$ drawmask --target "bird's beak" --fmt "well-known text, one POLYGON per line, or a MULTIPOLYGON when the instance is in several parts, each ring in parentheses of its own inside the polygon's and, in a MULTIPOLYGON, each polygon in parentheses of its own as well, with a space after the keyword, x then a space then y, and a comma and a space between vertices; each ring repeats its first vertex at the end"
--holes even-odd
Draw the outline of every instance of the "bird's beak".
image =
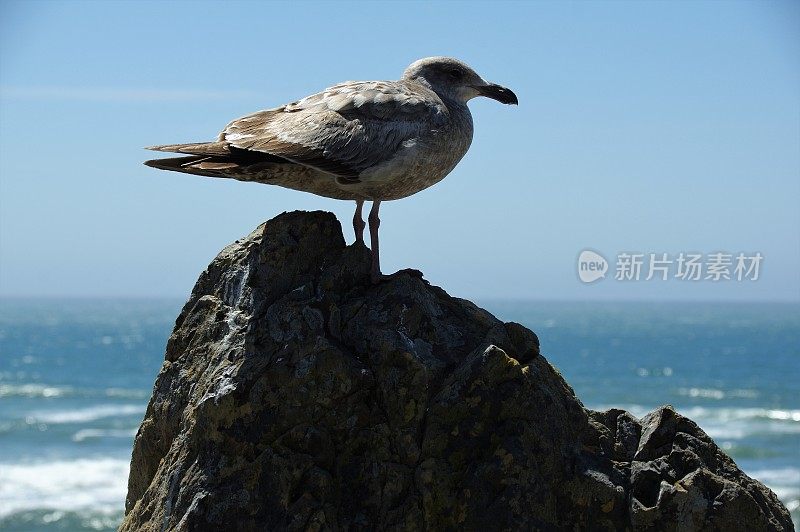
POLYGON ((509 89, 493 83, 488 83, 484 85, 473 86, 481 96, 483 96, 494 99, 504 104, 511 104, 518 105, 518 99, 514 92, 509 89))

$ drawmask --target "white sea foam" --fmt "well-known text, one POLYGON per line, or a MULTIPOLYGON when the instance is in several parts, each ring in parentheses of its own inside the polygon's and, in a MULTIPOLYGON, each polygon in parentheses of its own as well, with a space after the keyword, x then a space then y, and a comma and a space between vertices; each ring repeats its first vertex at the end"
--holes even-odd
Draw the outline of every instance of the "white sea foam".
POLYGON ((793 433, 800 430, 800 414, 800 410, 788 409, 744 408, 711 408, 698 406, 679 410, 682 414, 696 421, 706 419, 725 423, 735 421, 764 422, 776 421, 785 423, 775 424, 784 426, 789 430, 785 432, 793 433))
POLYGON ((757 478, 766 484, 784 485, 789 486, 794 486, 799 493, 800 491, 800 468, 790 467, 775 469, 766 469, 750 471, 746 473, 752 477, 757 478))
POLYGON ((135 399, 147 399, 150 394, 148 390, 136 389, 115 388, 99 389, 77 388, 70 386, 51 385, 38 383, 28 383, 16 384, 0 383, 0 398, 11 397, 44 398, 69 397, 102 397, 100 396, 135 399))
POLYGON ((719 425, 708 422, 698 423, 705 433, 723 447, 732 445, 731 440, 740 440, 746 438, 748 434, 752 432, 748 430, 748 427, 741 424, 735 424, 719 425))
POLYGON ((748 399, 757 398, 759 394, 758 390, 746 389, 723 390, 712 388, 703 388, 693 387, 691 388, 680 388, 678 391, 679 395, 697 398, 702 398, 720 400, 727 398, 744 398, 748 399))
POLYGON ((103 458, 24 464, 0 463, 0 518, 22 511, 41 509, 60 511, 90 511, 109 514, 120 512, 123 508, 127 487, 127 480, 129 469, 128 460, 103 458))
POLYGON ((800 434, 800 411, 796 410, 752 408, 715 408, 693 407, 680 410, 682 414, 696 422, 709 436, 718 441, 727 440, 741 440, 756 434, 776 434, 791 435, 800 434))
POLYGON ((95 406, 71 410, 35 411, 28 414, 27 416, 29 423, 48 423, 53 424, 84 423, 110 417, 128 416, 137 414, 143 415, 145 411, 145 406, 136 404, 103 404, 95 406))
POLYGON ((55 397, 59 397, 72 394, 74 390, 72 387, 64 386, 51 386, 40 384, 21 384, 17 385, 9 384, 0 384, 0 398, 7 397, 41 397, 46 398, 55 397))
POLYGON ((137 432, 136 428, 132 430, 110 429, 81 429, 72 436, 72 441, 79 443, 90 439, 105 438, 131 438, 135 436, 137 432))

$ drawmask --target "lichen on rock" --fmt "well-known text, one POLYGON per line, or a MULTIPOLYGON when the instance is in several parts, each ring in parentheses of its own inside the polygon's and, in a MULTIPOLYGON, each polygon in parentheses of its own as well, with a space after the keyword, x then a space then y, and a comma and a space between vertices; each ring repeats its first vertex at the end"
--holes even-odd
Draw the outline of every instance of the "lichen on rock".
POLYGON ((770 490, 744 474, 695 423, 666 406, 640 420, 621 410, 595 412, 585 409, 563 378, 540 354, 537 335, 517 323, 504 323, 466 300, 454 298, 409 272, 377 285, 369 283, 369 251, 362 245, 345 246, 340 225, 331 213, 284 213, 223 250, 201 275, 168 340, 165 359, 134 446, 123 530, 508 530, 793 530, 789 514, 770 490))

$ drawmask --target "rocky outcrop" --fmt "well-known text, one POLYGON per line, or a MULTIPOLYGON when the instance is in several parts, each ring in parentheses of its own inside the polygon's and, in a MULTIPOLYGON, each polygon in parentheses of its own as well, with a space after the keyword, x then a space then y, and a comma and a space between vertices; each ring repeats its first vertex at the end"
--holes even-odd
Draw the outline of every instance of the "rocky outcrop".
POLYGON ((376 286, 369 283, 369 251, 361 245, 346 247, 339 224, 331 213, 284 213, 223 250, 202 275, 177 320, 145 418, 135 439, 123 530, 642 530, 792 530, 789 514, 770 490, 745 475, 696 424, 666 406, 639 420, 622 410, 595 412, 585 409, 561 376, 540 354, 537 336, 517 323, 504 323, 467 301, 450 296, 408 271, 376 286))

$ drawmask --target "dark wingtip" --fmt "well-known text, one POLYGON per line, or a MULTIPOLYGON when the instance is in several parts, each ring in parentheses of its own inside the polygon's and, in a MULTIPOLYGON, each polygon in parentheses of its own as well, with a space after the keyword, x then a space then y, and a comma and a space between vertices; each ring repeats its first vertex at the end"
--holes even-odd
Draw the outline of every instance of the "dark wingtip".
POLYGON ((152 160, 147 160, 143 162, 144 165, 152 168, 161 169, 171 169, 171 166, 164 164, 164 160, 165 161, 170 159, 156 159, 152 160))
POLYGON ((143 164, 149 167, 164 170, 175 170, 180 169, 182 165, 193 162, 201 158, 197 156, 189 156, 185 157, 177 157, 147 160, 143 164))

